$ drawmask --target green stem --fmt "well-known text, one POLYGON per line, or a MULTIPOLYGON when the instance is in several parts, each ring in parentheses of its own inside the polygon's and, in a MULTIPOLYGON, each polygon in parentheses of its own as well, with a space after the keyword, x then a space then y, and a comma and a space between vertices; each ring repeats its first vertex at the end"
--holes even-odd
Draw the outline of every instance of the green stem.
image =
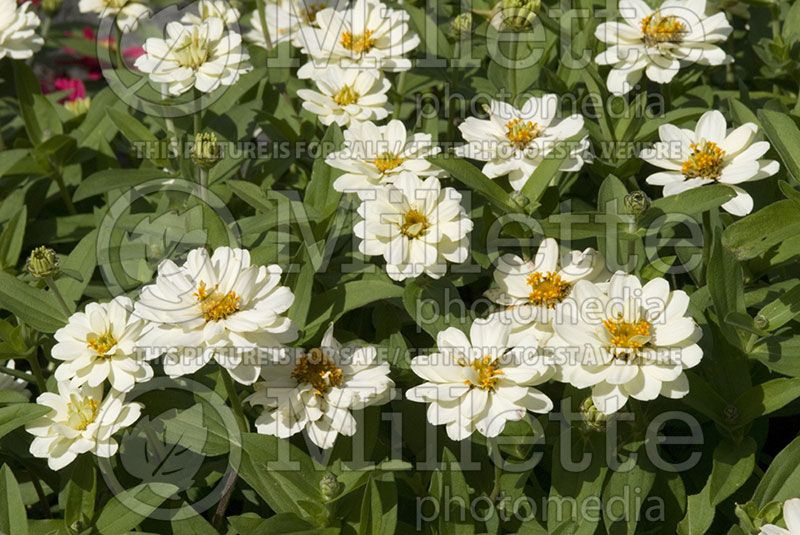
POLYGON ((52 276, 48 276, 50 277, 45 277, 45 280, 52 293, 53 293, 60 305, 68 317, 72 315, 72 311, 58 289, 52 276))
POLYGON ((232 409, 239 428, 242 433, 249 433, 249 424, 243 410, 241 402, 237 392, 236 387, 231 378, 229 373, 225 370, 220 370, 220 374, 232 409))
POLYGON ((265 41, 265 47, 267 51, 271 51, 272 47, 268 29, 266 22, 265 7, 264 0, 256 0, 257 11, 262 29, 263 36, 265 41))
POLYGON ((52 514, 45 494, 39 478, 34 475, 32 477, 32 482, 36 492, 38 498, 45 515, 48 518, 52 518, 52 514))
POLYGON ((4 366, 0 366, 0 373, 5 374, 29 382, 37 382, 35 377, 31 374, 4 366))
POLYGON ((54 171, 54 177, 55 181, 56 181, 65 204, 68 211, 71 215, 77 215, 77 211, 68 192, 64 181, 60 171, 54 171))
POLYGON ((34 352, 28 360, 30 364, 33 375, 40 393, 43 393, 47 391, 46 383, 44 377, 43 372, 39 363, 38 357, 38 353, 34 352))
POLYGON ((403 94, 403 89, 405 82, 406 70, 399 73, 397 79, 396 92, 394 104, 394 116, 399 117, 404 95, 403 94))

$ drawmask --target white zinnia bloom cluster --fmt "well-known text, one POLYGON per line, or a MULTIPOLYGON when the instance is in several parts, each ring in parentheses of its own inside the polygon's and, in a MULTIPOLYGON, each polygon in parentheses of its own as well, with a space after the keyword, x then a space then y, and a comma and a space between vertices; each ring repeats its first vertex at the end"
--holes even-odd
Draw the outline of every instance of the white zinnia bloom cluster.
POLYGON ((538 166, 546 159, 559 154, 559 144, 568 143, 568 155, 560 167, 560 171, 578 171, 589 158, 589 141, 584 129, 584 118, 577 113, 562 119, 557 119, 559 98, 554 94, 547 94, 540 97, 531 97, 520 110, 505 102, 492 100, 487 110, 489 115, 487 120, 469 116, 459 127, 466 144, 457 148, 456 152, 459 156, 486 162, 482 170, 487 177, 496 178, 507 175, 514 190, 520 191, 538 166))
POLYGON ((136 30, 140 19, 150 14, 150 9, 143 4, 135 1, 123 0, 80 0, 78 6, 80 13, 95 13, 102 17, 113 16, 119 29, 124 33, 132 32, 136 30))
POLYGON ((334 338, 332 323, 324 334, 320 347, 306 352, 287 352, 274 363, 265 367, 262 373, 262 381, 255 384, 255 392, 247 398, 248 402, 263 409, 255 424, 259 433, 286 438, 304 430, 312 442, 321 448, 331 448, 339 434, 351 437, 356 431, 356 421, 351 411, 386 403, 391 400, 394 383, 389 377, 390 368, 387 362, 378 363, 376 348, 352 343, 343 345, 334 338))
POLYGON ((35 33, 40 24, 40 20, 36 13, 30 11, 31 2, 26 2, 18 6, 16 0, 0 0, 0 59, 7 57, 17 60, 28 59, 44 45, 43 38, 35 33))
POLYGON ((737 195, 722 205, 723 209, 734 215, 743 216, 751 212, 754 204, 753 199, 739 184, 765 179, 776 174, 780 168, 779 162, 761 158, 771 149, 768 141, 758 141, 758 126, 753 123, 746 123, 736 129, 728 129, 724 116, 719 111, 713 110, 702 114, 694 130, 679 128, 670 124, 662 125, 659 129, 660 140, 653 148, 642 151, 641 157, 653 165, 664 170, 646 177, 647 184, 663 186, 663 196, 670 196, 698 187, 718 183, 730 186, 737 195))
POLYGON ((52 411, 27 425, 25 429, 35 437, 30 448, 31 453, 36 457, 47 459, 48 465, 52 470, 59 470, 72 462, 79 454, 91 452, 97 456, 107 458, 113 456, 118 448, 118 444, 112 436, 119 430, 129 426, 139 418, 142 407, 139 403, 124 403, 124 395, 113 389, 104 395, 102 386, 75 386, 68 381, 58 382, 58 393, 45 392, 36 399, 37 404, 48 406, 52 411))
POLYGON ((596 62, 601 65, 612 65, 607 81, 608 89, 616 95, 624 95, 632 90, 644 73, 649 80, 662 84, 668 83, 676 76, 680 68, 694 64, 719 66, 733 60, 716 44, 726 40, 732 30, 723 11, 710 16, 706 15, 706 0, 666 0, 655 10, 641 0, 619 0, 619 12, 624 21, 601 23, 594 32, 597 39, 608 44, 609 48, 597 56, 596 62))
POLYGON ((209 93, 220 87, 233 85, 242 75, 252 70, 247 51, 243 48, 240 34, 227 30, 225 19, 213 15, 218 12, 214 8, 210 8, 204 13, 211 16, 199 22, 187 25, 180 22, 170 22, 166 27, 166 38, 148 38, 143 45, 145 53, 136 59, 135 66, 143 72, 147 73, 152 81, 166 85, 169 94, 178 96, 194 88, 203 93, 209 93))

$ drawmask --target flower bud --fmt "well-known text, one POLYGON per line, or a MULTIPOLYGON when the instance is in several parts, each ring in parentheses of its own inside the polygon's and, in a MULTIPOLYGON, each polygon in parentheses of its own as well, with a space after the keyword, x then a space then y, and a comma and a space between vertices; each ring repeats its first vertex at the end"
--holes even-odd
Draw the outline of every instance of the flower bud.
POLYGON ((55 252, 51 249, 44 246, 41 246, 34 249, 26 262, 26 269, 34 278, 43 278, 55 276, 59 269, 59 260, 55 252))
POLYGON ((326 473, 322 478, 319 485, 322 496, 328 501, 334 499, 341 491, 341 485, 335 475, 331 473, 326 473))
POLYGON ((458 15, 451 21, 450 30, 451 35, 455 38, 459 38, 463 35, 471 33, 472 27, 472 14, 469 12, 465 12, 458 15))
POLYGON ((216 135, 210 132, 196 133, 191 155, 193 161, 198 167, 209 168, 213 166, 221 157, 216 135))
POLYGON ((64 107, 68 109, 73 115, 78 116, 82 115, 88 112, 91 104, 91 97, 86 97, 84 98, 77 98, 73 100, 67 101, 63 103, 64 107))
POLYGON ((624 197, 624 204, 631 214, 638 215, 642 213, 650 207, 650 201, 646 194, 642 191, 634 191, 624 197))
POLYGON ((590 431, 600 431, 604 430, 608 419, 608 416, 599 411, 594 404, 591 397, 587 397, 582 403, 580 409, 583 419, 583 423, 585 428, 590 431))
POLYGON ((62 4, 62 0, 42 0, 41 4, 44 11, 50 14, 54 14, 60 9, 62 4))
POLYGON ((500 0, 494 7, 492 11, 492 25, 499 30, 507 30, 519 32, 531 29, 533 22, 534 22, 541 7, 541 0, 500 0))

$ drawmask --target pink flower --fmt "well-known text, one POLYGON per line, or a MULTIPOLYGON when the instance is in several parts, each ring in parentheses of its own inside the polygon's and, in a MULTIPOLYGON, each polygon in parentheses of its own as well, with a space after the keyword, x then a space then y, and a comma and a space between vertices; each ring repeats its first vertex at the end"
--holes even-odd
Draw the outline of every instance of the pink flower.
POLYGON ((61 103, 68 101, 73 101, 87 97, 86 96, 86 89, 82 80, 73 78, 56 78, 53 85, 55 91, 69 91, 71 92, 59 101, 61 103))

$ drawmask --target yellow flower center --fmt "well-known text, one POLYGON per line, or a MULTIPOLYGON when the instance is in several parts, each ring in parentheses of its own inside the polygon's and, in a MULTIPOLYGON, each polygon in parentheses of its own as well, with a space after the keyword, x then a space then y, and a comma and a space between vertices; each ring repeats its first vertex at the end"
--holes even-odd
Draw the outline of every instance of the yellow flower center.
POLYGON ((375 166, 381 173, 385 173, 394 169, 400 166, 404 161, 404 159, 393 154, 388 152, 382 154, 372 162, 375 166))
POLYGON ((201 35, 198 26, 184 32, 179 41, 175 46, 173 50, 174 55, 180 66, 196 70, 206 62, 209 56, 209 52, 208 43, 205 37, 201 35))
POLYGON ((534 272, 528 276, 526 281, 531 289, 529 296, 529 303, 536 305, 543 305, 552 308, 563 300, 569 293, 571 289, 571 284, 563 280, 559 274, 555 272, 534 272))
POLYGON ((682 173, 687 178, 702 178, 715 180, 720 177, 723 165, 723 160, 725 153, 715 142, 708 141, 698 144, 694 143, 690 145, 691 153, 687 160, 682 163, 682 173))
POLYGON ((99 405, 97 401, 91 398, 81 399, 73 395, 71 400, 67 405, 68 425, 76 430, 82 431, 95 421, 98 413, 99 405))
POLYGON ((624 321, 621 316, 615 318, 603 320, 603 325, 610 336, 611 349, 616 350, 622 354, 627 354, 634 353, 645 345, 650 339, 652 331, 652 324, 644 319, 633 323, 624 321))
POLYGON ((483 358, 474 360, 470 365, 477 373, 477 381, 466 380, 463 382, 467 385, 485 390, 494 390, 496 384, 503 372, 499 368, 497 360, 486 354, 483 358))
POLYGON ((506 136, 509 141, 518 148, 522 149, 526 147, 541 134, 542 130, 537 123, 530 121, 522 121, 519 117, 506 122, 507 131, 506 136))
POLYGON ((214 287, 211 292, 208 291, 206 283, 201 281, 196 292, 193 294, 196 298, 206 322, 217 321, 228 317, 239 310, 240 304, 240 297, 233 291, 223 294, 217 291, 217 286, 214 287))
POLYGON ((362 35, 354 35, 350 32, 343 32, 341 39, 342 46, 348 50, 356 54, 361 54, 369 52, 375 45, 375 40, 371 37, 374 31, 366 30, 362 35))
POLYGON ((300 384, 310 384, 314 389, 316 395, 323 396, 334 387, 340 387, 343 383, 343 372, 332 360, 327 357, 321 349, 316 348, 301 357, 290 375, 300 384))
POLYGON ((120 9, 125 6, 128 2, 128 0, 105 0, 105 7, 107 8, 116 9, 120 9))
POLYGON ((686 27, 676 16, 668 16, 662 17, 657 14, 653 14, 642 19, 641 24, 641 29, 645 44, 649 46, 654 46, 663 43, 679 43, 682 39, 683 34, 686 33, 686 27))
POLYGON ((423 235, 431 225, 425 214, 415 209, 411 209, 403 215, 403 223, 401 226, 401 233, 407 237, 413 239, 423 235))
POLYGON ((345 84, 333 97, 333 99, 337 105, 344 107, 345 106, 353 104, 357 102, 360 96, 351 86, 345 84))
POLYGON ((100 335, 89 334, 86 341, 87 342, 87 346, 101 356, 105 356, 109 351, 112 348, 117 344, 117 341, 110 331, 100 335))

